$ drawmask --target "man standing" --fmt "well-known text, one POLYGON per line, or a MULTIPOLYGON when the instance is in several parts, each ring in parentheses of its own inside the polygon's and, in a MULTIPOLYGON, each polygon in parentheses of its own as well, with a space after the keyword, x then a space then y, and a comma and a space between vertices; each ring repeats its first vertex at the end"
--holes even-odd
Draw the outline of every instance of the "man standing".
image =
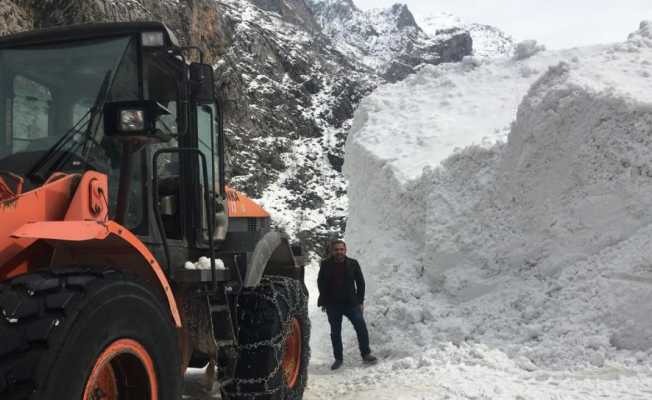
POLYGON ((318 285, 319 291, 318 306, 326 311, 331 330, 331 337, 335 361, 330 368, 335 370, 341 367, 343 360, 343 348, 341 334, 342 319, 345 315, 352 323, 356 332, 360 351, 363 361, 370 364, 376 362, 377 358, 371 354, 367 329, 363 314, 365 287, 364 279, 358 262, 354 259, 346 257, 346 243, 341 240, 333 240, 330 245, 331 256, 321 262, 318 278, 318 285))

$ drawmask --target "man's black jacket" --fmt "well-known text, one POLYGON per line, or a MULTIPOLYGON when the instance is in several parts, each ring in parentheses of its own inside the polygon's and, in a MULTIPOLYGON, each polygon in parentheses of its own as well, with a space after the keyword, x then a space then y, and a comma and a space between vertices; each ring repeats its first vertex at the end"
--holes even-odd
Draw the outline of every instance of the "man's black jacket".
POLYGON ((336 263, 333 257, 329 257, 321 262, 318 277, 318 285, 319 291, 318 306, 341 305, 348 305, 353 306, 363 304, 365 292, 365 282, 358 262, 354 259, 346 257, 344 262, 346 267, 337 269, 336 263), (343 272, 343 276, 337 276, 338 271, 343 272))

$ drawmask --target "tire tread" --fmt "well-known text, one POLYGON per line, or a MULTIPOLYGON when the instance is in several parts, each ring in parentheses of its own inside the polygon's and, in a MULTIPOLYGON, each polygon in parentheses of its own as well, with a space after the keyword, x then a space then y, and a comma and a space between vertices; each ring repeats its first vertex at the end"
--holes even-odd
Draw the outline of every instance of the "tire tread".
POLYGON ((4 283, 0 292, 0 399, 29 399, 37 385, 35 374, 39 362, 48 346, 48 341, 59 325, 65 311, 75 305, 75 297, 82 297, 88 286, 104 276, 84 269, 72 268, 65 271, 44 271, 20 276, 4 283), (73 292, 69 289, 77 289, 73 292))

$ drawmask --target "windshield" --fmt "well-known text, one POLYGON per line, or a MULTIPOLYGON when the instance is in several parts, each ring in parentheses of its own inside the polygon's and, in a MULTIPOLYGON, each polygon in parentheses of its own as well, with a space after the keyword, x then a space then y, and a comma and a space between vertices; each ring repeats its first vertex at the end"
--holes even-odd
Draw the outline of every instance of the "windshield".
POLYGON ((0 170, 9 170, 26 178, 29 186, 39 185, 54 171, 78 172, 91 168, 108 173, 117 150, 111 140, 104 140, 101 119, 101 105, 107 101, 139 99, 136 49, 128 37, 114 39, 76 42, 53 46, 0 50, 0 170))

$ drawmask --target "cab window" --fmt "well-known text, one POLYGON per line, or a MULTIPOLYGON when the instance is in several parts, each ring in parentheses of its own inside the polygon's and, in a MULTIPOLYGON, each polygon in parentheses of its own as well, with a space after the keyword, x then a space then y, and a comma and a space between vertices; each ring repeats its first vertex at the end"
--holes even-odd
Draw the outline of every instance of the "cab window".
POLYGON ((24 151, 48 138, 52 100, 52 94, 46 87, 23 76, 16 76, 13 82, 14 94, 12 116, 13 114, 12 128, 13 138, 12 136, 13 152, 24 151))
POLYGON ((211 104, 212 105, 202 105, 198 106, 197 115, 198 139, 198 148, 204 155, 206 159, 208 172, 209 185, 211 185, 212 190, 215 186, 215 177, 218 175, 215 149, 216 150, 215 136, 217 132, 216 120, 215 119, 216 111, 215 106, 211 104))

